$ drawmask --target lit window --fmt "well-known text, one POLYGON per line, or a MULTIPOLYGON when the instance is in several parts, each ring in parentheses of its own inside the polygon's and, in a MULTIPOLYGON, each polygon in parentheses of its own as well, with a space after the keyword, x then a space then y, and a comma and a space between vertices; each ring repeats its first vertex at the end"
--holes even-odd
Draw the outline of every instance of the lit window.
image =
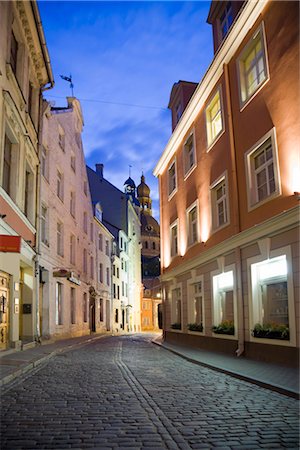
POLYGON ((214 96, 206 109, 206 121, 207 137, 207 141, 208 147, 213 143, 223 130, 222 106, 220 88, 216 92, 214 96))
POLYGON ((176 288, 172 290, 171 295, 172 295, 171 302, 171 328, 176 329, 181 329, 182 326, 181 321, 181 288, 176 288))
POLYGON ((168 189, 169 197, 176 189, 176 169, 175 160, 171 165, 168 170, 168 181, 169 191, 168 189))
POLYGON ((213 330, 215 334, 235 335, 235 309, 234 286, 234 282, 233 271, 229 271, 213 276, 213 288, 214 310, 214 325, 213 330))
POLYGON ((275 148, 275 134, 273 129, 272 132, 267 134, 269 137, 263 141, 260 145, 256 146, 246 154, 246 165, 249 200, 250 206, 253 206, 259 203, 270 199, 279 194, 280 194, 279 173, 278 174, 277 154, 275 148))
POLYGON ((231 2, 228 2, 225 7, 223 12, 220 17, 220 26, 221 36, 222 40, 223 40, 225 36, 226 36, 233 21, 232 7, 231 2))
POLYGON ((288 292, 288 271, 286 254, 281 256, 276 257, 257 263, 251 265, 252 302, 252 335, 257 338, 288 340, 290 339, 290 330, 291 326, 290 321, 289 297, 288 292))
POLYGON ((263 27, 261 26, 251 39, 250 41, 238 59, 238 65, 240 85, 240 93, 241 105, 243 105, 258 89, 268 77, 268 72, 266 60, 266 52, 263 33, 263 27))
POLYGON ((222 227, 228 223, 228 216, 227 185, 226 178, 224 177, 214 185, 211 189, 212 210, 213 228, 216 229, 222 227))
POLYGON ((172 226, 171 226, 170 230, 171 246, 171 257, 173 257, 177 255, 178 253, 178 225, 176 224, 172 226))
POLYGON ((195 135, 191 134, 184 144, 183 152, 184 164, 184 172, 186 176, 196 164, 195 151, 194 140, 194 136, 195 135))
POLYGON ((58 255, 63 256, 64 252, 63 251, 63 225, 61 222, 57 222, 57 253, 58 255))
POLYGON ((188 235, 188 245, 192 245, 196 243, 198 240, 198 220, 197 207, 196 205, 187 211, 187 215, 188 235))

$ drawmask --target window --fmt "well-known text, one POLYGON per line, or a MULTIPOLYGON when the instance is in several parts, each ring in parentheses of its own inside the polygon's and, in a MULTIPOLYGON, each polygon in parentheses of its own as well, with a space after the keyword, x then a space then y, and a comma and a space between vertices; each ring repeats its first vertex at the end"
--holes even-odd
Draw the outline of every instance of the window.
POLYGON ((193 205, 187 212, 187 216, 188 234, 188 245, 190 246, 198 242, 198 218, 197 205, 193 205))
POLYGON ((26 164, 25 174, 25 178, 24 207, 24 211, 25 215, 33 225, 35 221, 35 176, 30 167, 29 164, 26 164))
POLYGON ((168 190, 169 196, 174 192, 175 192, 177 186, 176 185, 176 169, 175 160, 170 166, 168 170, 168 190))
POLYGON ((75 237, 72 233, 70 236, 70 262, 71 264, 75 264, 75 237))
POLYGON ((92 255, 90 258, 90 273, 91 279, 94 279, 94 259, 92 255))
POLYGON ((58 169, 57 172, 57 190, 56 192, 58 197, 63 201, 64 192, 63 179, 63 175, 58 169))
POLYGON ((224 177, 214 185, 211 189, 212 210, 212 214, 213 228, 217 229, 224 226, 228 223, 229 218, 228 217, 228 213, 227 186, 226 177, 224 177))
POLYGON ((275 136, 275 131, 274 129, 264 137, 261 144, 257 145, 246 154, 246 167, 248 190, 248 199, 250 207, 265 201, 267 201, 275 196, 280 194, 280 187, 275 136))
POLYGON ((148 249, 148 242, 146 240, 144 244, 145 244, 145 249, 148 249))
POLYGON ((104 301, 101 297, 100 299, 100 309, 99 313, 100 311, 99 318, 100 322, 103 322, 104 320, 104 301))
POLYGON ((11 181, 12 161, 12 143, 8 137, 9 136, 5 135, 4 152, 3 168, 2 185, 3 189, 10 195, 11 193, 10 189, 11 185, 11 181))
POLYGON ((15 75, 17 74, 17 65, 18 47, 18 43, 13 32, 12 32, 11 36, 11 40, 10 59, 10 64, 15 75))
POLYGON ((182 105, 181 102, 177 104, 176 107, 176 123, 178 123, 182 115, 183 111, 182 105))
POLYGON ((63 321, 62 312, 62 284, 58 282, 56 284, 56 292, 55 290, 56 295, 56 299, 55 306, 56 304, 55 313, 56 311, 55 317, 55 321, 56 325, 62 325, 63 321))
POLYGON ((120 299, 120 287, 121 286, 117 285, 117 299, 120 299))
POLYGON ((63 131, 59 131, 59 145, 62 150, 65 151, 65 135, 63 131))
POLYGON ((90 239, 92 243, 94 240, 94 229, 92 221, 90 224, 90 239))
POLYGON ((116 267, 114 263, 113 265, 113 276, 117 275, 116 274, 116 267))
POLYGON ((143 325, 146 326, 150 326, 150 318, 148 317, 144 317, 143 320, 143 325))
POLYGON ((87 251, 85 248, 83 251, 83 272, 86 273, 87 273, 87 251))
POLYGON ((268 72, 266 54, 266 50, 264 40, 264 32, 263 24, 254 35, 237 60, 240 86, 240 101, 242 106, 247 102, 260 87, 268 77, 268 72))
POLYGON ((109 241, 107 240, 105 240, 105 253, 108 257, 109 255, 109 249, 110 251, 109 246, 109 241))
POLYGON ((194 136, 195 135, 191 134, 186 141, 183 148, 184 168, 184 172, 185 176, 187 175, 196 164, 195 151, 194 140, 194 136))
POLYGON ((83 229, 86 234, 88 233, 88 227, 87 212, 84 212, 83 215, 83 229))
POLYGON ((116 285, 117 284, 113 283, 113 298, 116 299, 116 285))
POLYGON ((218 334, 226 334, 233 335, 235 332, 235 310, 234 287, 234 283, 233 270, 229 271, 226 271, 220 274, 213 276, 213 288, 214 310, 214 332, 218 334))
POLYGON ((103 265, 101 262, 99 265, 99 282, 102 283, 103 283, 103 265))
POLYGON ((203 331, 204 321, 203 313, 204 311, 203 288, 203 279, 200 280, 195 282, 195 280, 191 280, 188 284, 188 316, 189 324, 198 325, 197 329, 195 326, 190 328, 191 331, 203 331))
POLYGON ((178 227, 177 223, 170 227, 171 248, 171 257, 173 257, 177 255, 178 253, 178 227))
POLYGON ((71 191, 70 194, 70 211, 71 215, 75 218, 75 192, 71 191))
POLYGON ((47 149, 43 146, 42 148, 41 155, 41 172, 44 178, 46 178, 48 181, 49 173, 48 154, 48 153, 47 149))
POLYGON ((87 186, 87 181, 84 181, 83 190, 84 190, 84 194, 87 196, 88 189, 87 186))
POLYGON ((110 284, 110 272, 109 268, 106 268, 106 283, 108 287, 110 284))
POLYGON ((63 249, 63 225, 61 222, 57 222, 57 253, 58 255, 63 256, 64 252, 63 249))
POLYGON ((115 309, 115 323, 118 323, 119 319, 119 310, 117 309, 115 309))
POLYGON ((83 322, 87 323, 88 309, 88 304, 87 297, 87 293, 84 293, 83 296, 83 322))
POLYGON ((48 222, 48 208, 44 205, 42 205, 41 210, 41 240, 44 244, 49 245, 48 238, 48 222))
POLYGON ((71 324, 75 324, 76 322, 76 310, 75 293, 75 288, 71 287, 70 290, 70 308, 71 320, 71 324))
POLYGON ((155 250, 156 249, 156 245, 154 241, 152 244, 152 249, 155 250))
POLYGON ((33 98, 34 92, 33 84, 29 81, 28 90, 28 112, 30 115, 32 119, 33 117, 33 102, 34 96, 33 98))
POLYGON ((74 155, 71 155, 70 164, 72 169, 75 174, 76 171, 76 160, 74 155))
POLYGON ((231 2, 228 2, 225 7, 223 12, 220 17, 220 29, 221 39, 223 40, 224 38, 227 34, 231 26, 233 21, 233 17, 232 8, 231 2))
POLYGON ((103 235, 101 234, 99 234, 98 245, 99 250, 102 251, 103 251, 103 235))
POLYGON ((221 93, 221 88, 219 88, 211 100, 206 109, 206 118, 207 140, 207 144, 209 148, 223 130, 223 126, 221 93))
POLYGON ((125 296, 125 285, 123 280, 122 283, 122 296, 125 296))
POLYGON ((174 328, 181 329, 182 326, 181 321, 181 288, 176 288, 172 290, 171 313, 171 327, 174 326, 174 328))
POLYGON ((119 267, 117 267, 117 277, 118 279, 120 275, 119 274, 119 267))

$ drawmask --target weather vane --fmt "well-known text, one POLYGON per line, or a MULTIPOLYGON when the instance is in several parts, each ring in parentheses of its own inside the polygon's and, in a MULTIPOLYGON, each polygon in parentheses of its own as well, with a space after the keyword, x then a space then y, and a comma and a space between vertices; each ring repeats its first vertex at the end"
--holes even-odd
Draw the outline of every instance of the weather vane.
POLYGON ((72 91, 72 97, 74 97, 74 93, 73 90, 74 86, 72 82, 72 76, 71 73, 69 77, 61 75, 60 76, 61 78, 70 83, 71 93, 72 91))

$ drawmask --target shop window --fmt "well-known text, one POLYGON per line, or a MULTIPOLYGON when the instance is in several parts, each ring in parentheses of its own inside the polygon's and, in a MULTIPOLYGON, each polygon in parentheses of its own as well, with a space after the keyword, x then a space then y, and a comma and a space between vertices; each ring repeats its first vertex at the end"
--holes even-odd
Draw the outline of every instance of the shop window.
POLYGON ((251 265, 252 304, 252 334, 254 337, 271 339, 290 340, 290 314, 288 288, 288 268, 286 255, 282 255, 251 265))
POLYGON ((206 118, 207 140, 207 144, 209 148, 220 134, 223 130, 224 125, 222 108, 221 93, 221 87, 216 92, 206 109, 206 118))
POLYGON ((236 330, 235 317, 235 303, 234 284, 234 280, 233 271, 226 271, 226 272, 213 276, 213 285, 214 315, 214 324, 213 331, 217 334, 234 335, 236 330))
POLYGON ((177 288, 173 289, 171 295, 172 295, 171 300, 171 328, 174 329, 181 329, 182 327, 181 316, 182 318, 181 305, 181 288, 177 288))
POLYGON ((268 78, 268 72, 264 34, 264 29, 262 24, 260 27, 252 37, 250 41, 240 55, 237 62, 238 66, 240 89, 240 95, 241 107, 249 100, 268 78))
POLYGON ((203 284, 203 277, 197 281, 194 279, 190 280, 188 284, 188 329, 191 331, 195 331, 202 332, 204 325, 204 307, 203 284))
POLYGON ((192 133, 188 138, 185 143, 183 148, 184 168, 184 173, 186 177, 192 170, 196 165, 196 158, 195 149, 194 138, 194 134, 192 133))
POLYGON ((62 304, 63 300, 62 296, 63 292, 63 287, 62 283, 58 282, 56 284, 56 292, 55 290, 56 296, 56 301, 55 306, 56 304, 56 310, 55 321, 56 325, 62 325, 63 323, 63 306, 62 304))
POLYGON ((279 172, 276 147, 275 135, 275 131, 274 129, 269 133, 246 154, 246 167, 248 190, 248 197, 249 207, 252 207, 269 200, 280 194, 279 172))
POLYGON ((176 178, 176 165, 175 161, 173 161, 168 170, 168 192, 170 197, 173 193, 175 193, 177 187, 176 178))
POLYGON ((75 324, 76 322, 76 299, 75 297, 76 293, 75 288, 71 287, 70 290, 70 308, 71 320, 71 324, 75 324))

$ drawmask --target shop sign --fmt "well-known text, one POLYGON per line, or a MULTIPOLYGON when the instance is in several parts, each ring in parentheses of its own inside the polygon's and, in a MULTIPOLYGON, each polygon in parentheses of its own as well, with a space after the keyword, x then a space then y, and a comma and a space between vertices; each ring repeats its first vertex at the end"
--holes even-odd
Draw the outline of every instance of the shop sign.
POLYGON ((61 277, 66 278, 71 277, 71 272, 65 269, 60 269, 53 272, 53 277, 61 277))
POLYGON ((81 281, 77 278, 75 277, 73 272, 71 272, 71 274, 68 278, 69 281, 79 286, 81 285, 81 281))
POLYGON ((21 245, 21 237, 19 236, 4 235, 0 235, 0 252, 5 252, 20 253, 21 245))

